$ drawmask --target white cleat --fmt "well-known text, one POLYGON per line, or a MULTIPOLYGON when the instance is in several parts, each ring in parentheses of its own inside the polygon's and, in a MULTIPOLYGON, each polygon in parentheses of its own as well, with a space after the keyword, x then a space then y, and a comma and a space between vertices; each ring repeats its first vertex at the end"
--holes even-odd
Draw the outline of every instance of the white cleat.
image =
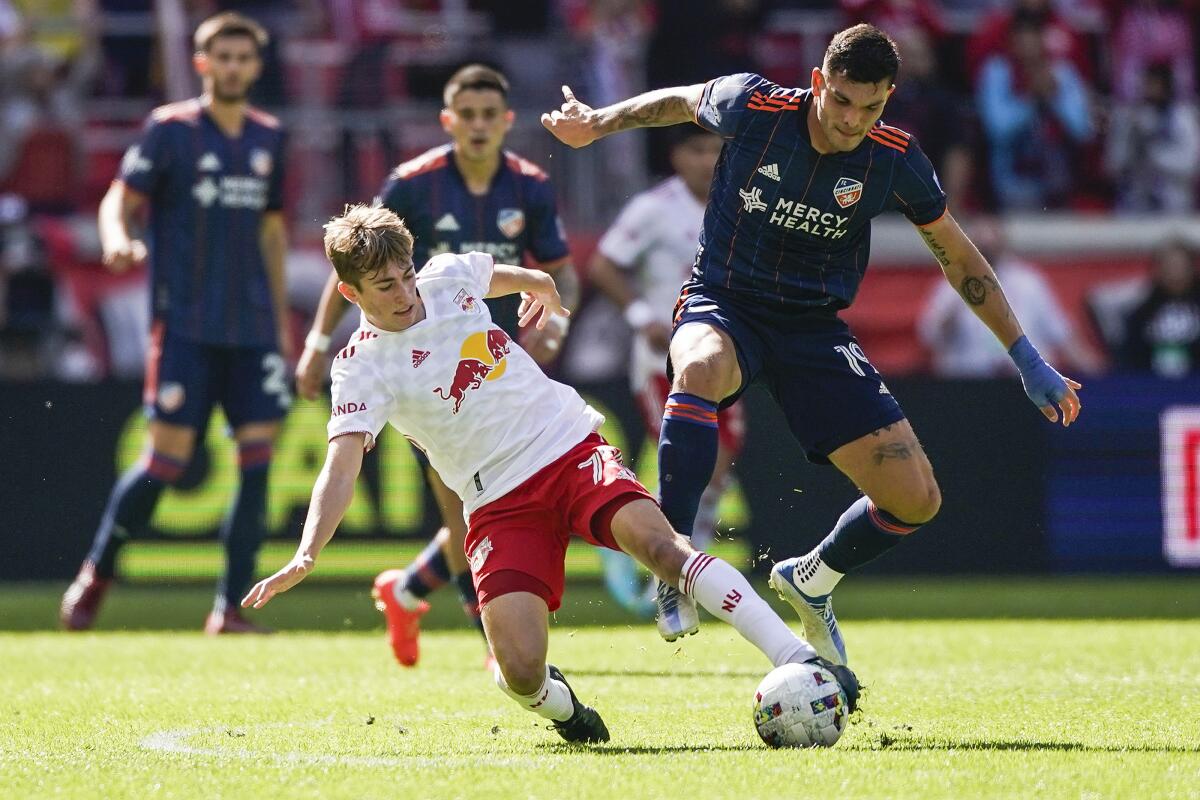
POLYGON ((699 614, 694 600, 659 579, 656 594, 657 615, 656 619, 658 632, 667 642, 672 642, 684 636, 697 633, 699 628, 699 614))
POLYGON ((775 563, 771 571, 769 584, 779 596, 795 609, 801 619, 807 639, 819 656, 837 665, 847 665, 845 644, 832 608, 831 595, 810 596, 802 592, 795 584, 795 569, 800 559, 794 558, 775 563))

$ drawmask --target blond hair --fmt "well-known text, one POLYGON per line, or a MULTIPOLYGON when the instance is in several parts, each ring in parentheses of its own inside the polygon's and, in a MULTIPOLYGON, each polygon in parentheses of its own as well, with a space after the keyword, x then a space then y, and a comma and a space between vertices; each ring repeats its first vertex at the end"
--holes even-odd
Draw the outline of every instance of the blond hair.
POLYGON ((233 12, 223 12, 207 18, 196 29, 193 39, 195 51, 207 53, 216 39, 225 36, 244 36, 254 41, 259 51, 263 50, 269 42, 269 35, 263 26, 247 16, 233 12))
POLYGON ((327 257, 333 265, 340 280, 358 287, 360 279, 371 275, 395 263, 406 266, 411 262, 414 240, 404 221, 392 211, 383 207, 360 204, 346 207, 342 215, 335 217, 325 224, 324 246, 327 257))

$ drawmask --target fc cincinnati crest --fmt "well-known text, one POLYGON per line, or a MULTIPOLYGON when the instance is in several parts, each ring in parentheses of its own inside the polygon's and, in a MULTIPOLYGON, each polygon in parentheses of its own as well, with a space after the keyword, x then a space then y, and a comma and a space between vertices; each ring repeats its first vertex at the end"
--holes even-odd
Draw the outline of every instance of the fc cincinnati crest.
POLYGON ((272 156, 267 150, 256 148, 251 152, 249 160, 250 166, 253 172, 260 177, 264 177, 271 173, 273 164, 272 156))
POLYGON ((863 189, 863 182, 844 177, 840 177, 833 190, 833 194, 834 198, 840 207, 844 209, 856 203, 860 200, 863 189))
POLYGON ((500 231, 507 237, 511 239, 515 238, 523 231, 525 222, 525 215, 520 209, 506 208, 499 211, 497 217, 497 225, 500 231))

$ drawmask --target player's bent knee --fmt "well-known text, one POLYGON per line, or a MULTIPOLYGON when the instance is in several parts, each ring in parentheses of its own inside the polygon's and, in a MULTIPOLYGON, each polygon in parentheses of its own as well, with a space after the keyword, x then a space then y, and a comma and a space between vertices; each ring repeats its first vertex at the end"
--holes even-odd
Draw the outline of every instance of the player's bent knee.
POLYGON ((942 500, 940 489, 936 481, 930 479, 921 488, 910 496, 902 512, 895 515, 901 519, 914 525, 923 525, 929 522, 936 516, 940 509, 942 500))
POLYGON ((499 670, 508 689, 518 694, 528 696, 539 690, 545 679, 545 659, 539 655, 514 649, 505 649, 497 647, 492 643, 499 670))

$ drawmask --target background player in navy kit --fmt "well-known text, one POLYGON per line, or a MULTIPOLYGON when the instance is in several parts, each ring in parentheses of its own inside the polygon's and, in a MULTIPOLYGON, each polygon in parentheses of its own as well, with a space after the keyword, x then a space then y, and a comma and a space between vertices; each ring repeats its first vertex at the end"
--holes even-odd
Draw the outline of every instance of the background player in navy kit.
MULTIPOLYGON (((869 258, 870 219, 887 209, 903 212, 916 227, 952 285, 1011 353, 1029 396, 1049 420, 1071 423, 1079 412, 1078 385, 1050 368, 1024 335, 991 268, 946 210, 946 200, 929 162, 910 135, 879 122, 900 64, 895 42, 870 25, 857 25, 833 36, 821 67, 812 69, 812 89, 784 89, 755 74, 736 74, 698 85, 652 91, 606 108, 592 109, 576 100, 566 86, 562 108, 542 117, 544 126, 573 148, 623 129, 694 122, 726 138, 710 195, 693 273, 677 304, 670 353, 674 376, 662 427, 659 453, 663 510, 675 529, 688 534, 701 494, 712 472, 717 446, 716 413, 756 379, 764 383, 780 405, 810 460, 837 465, 865 494, 844 513, 826 539, 807 555, 775 564, 770 582, 803 618, 807 637, 823 657, 845 663, 845 649, 829 598, 840 577, 896 545, 937 513, 942 499, 931 467, 901 409, 837 313, 852 303, 869 258)), ((698 628, 695 608, 671 590, 660 590, 660 624, 682 635, 698 628)))
MULTIPOLYGON (((508 105, 508 82, 501 73, 482 65, 467 65, 456 72, 446 84, 440 122, 452 140, 396 167, 385 183, 376 201, 402 217, 415 237, 414 262, 419 270, 431 257, 443 253, 485 252, 501 263, 521 264, 530 258, 554 277, 565 306, 574 308, 580 292, 557 211, 553 187, 542 169, 502 147, 515 115, 508 105)), ((443 527, 407 570, 386 570, 375 581, 376 600, 386 614, 393 651, 400 662, 411 667, 418 659, 418 619, 428 607, 423 598, 453 577, 462 597, 465 611, 480 629, 477 602, 463 548, 466 531, 460 500, 426 464, 426 475, 442 513, 443 527)), ((337 275, 331 272, 295 375, 300 394, 315 399, 330 371, 326 357, 330 334, 349 306, 337 290, 337 275)), ((541 364, 555 357, 566 330, 566 318, 555 317, 544 330, 517 329, 518 298, 512 296, 486 300, 493 319, 541 364)))
POLYGON ((285 360, 289 354, 284 273, 286 242, 282 205, 283 134, 277 119, 246 105, 247 93, 261 71, 260 52, 268 36, 256 22, 229 12, 207 19, 196 30, 194 66, 203 83, 203 96, 154 110, 139 141, 127 151, 117 178, 100 205, 99 224, 105 264, 116 272, 149 257, 151 278, 152 326, 144 398, 150 422, 143 458, 115 486, 84 565, 62 600, 61 621, 70 630, 90 628, 114 572, 118 546, 145 527, 164 488, 178 480, 206 428, 214 402, 221 404, 237 442, 240 482, 235 500, 220 530, 228 560, 205 631, 211 633, 264 631, 241 618, 237 603, 253 578, 257 552, 263 536, 268 467, 280 421, 290 404, 285 360), (150 216, 146 243, 135 233, 135 219, 145 210, 150 216))

